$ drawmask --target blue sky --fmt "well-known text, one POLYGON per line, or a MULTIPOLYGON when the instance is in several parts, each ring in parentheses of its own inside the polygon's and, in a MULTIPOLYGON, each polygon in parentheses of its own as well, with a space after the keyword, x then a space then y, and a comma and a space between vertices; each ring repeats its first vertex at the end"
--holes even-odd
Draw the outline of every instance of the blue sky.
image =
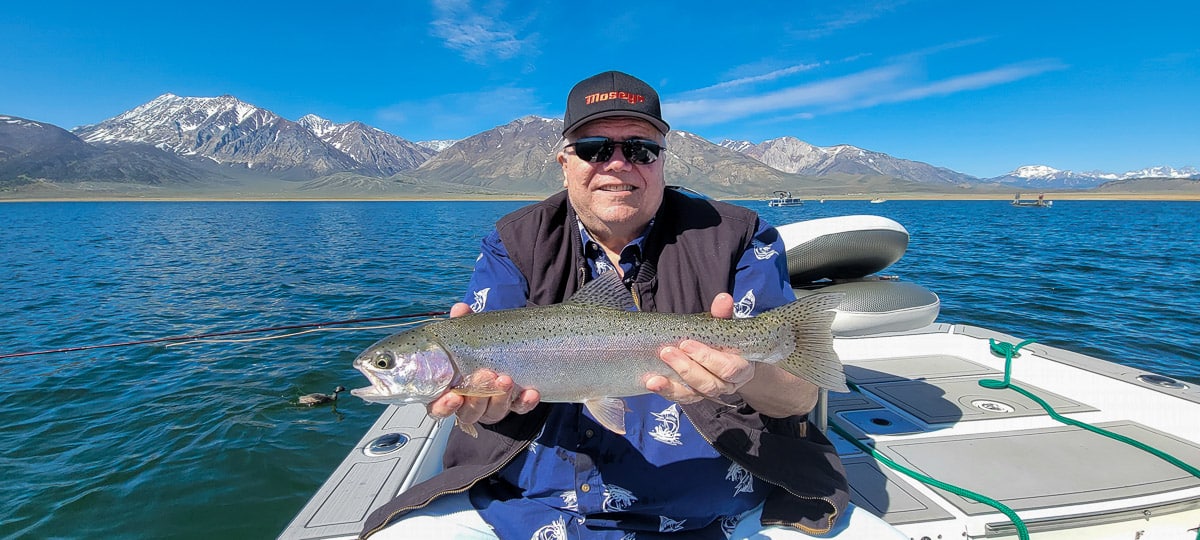
POLYGON ((1156 165, 1200 167, 1200 4, 1190 1, 1092 2, 931 0, 743 3, 713 2, 532 3, 467 1, 243 2, 230 7, 190 2, 43 2, 7 4, 0 19, 0 112, 69 127, 99 122, 168 92, 184 96, 231 95, 294 120, 310 112, 337 122, 359 120, 410 140, 463 138, 529 114, 560 118, 566 93, 577 80, 614 68, 643 78, 659 90, 670 125, 717 142, 729 138, 756 142, 789 135, 819 146, 849 144, 982 177, 998 176, 1022 165, 1041 164, 1068 170, 1122 172, 1156 165))

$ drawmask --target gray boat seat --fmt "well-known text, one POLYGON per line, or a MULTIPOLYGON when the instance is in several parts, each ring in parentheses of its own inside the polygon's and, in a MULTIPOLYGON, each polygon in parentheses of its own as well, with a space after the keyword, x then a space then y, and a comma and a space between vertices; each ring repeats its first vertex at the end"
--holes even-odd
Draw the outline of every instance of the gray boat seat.
POLYGON ((846 297, 837 308, 833 328, 834 336, 856 336, 887 332, 903 332, 932 324, 940 312, 940 300, 936 294, 917 284, 872 276, 899 260, 907 249, 910 234, 901 224, 888 218, 869 215, 851 215, 801 221, 776 227, 785 245, 789 274, 797 297, 820 292, 842 292, 846 297))
POLYGON ((865 215, 852 215, 815 219, 792 223, 776 227, 785 245, 789 274, 794 285, 816 282, 825 279, 847 279, 864 277, 883 270, 900 259, 907 248, 909 237, 907 230, 896 221, 879 216, 865 215))
POLYGON ((845 298, 835 309, 836 313, 832 327, 834 336, 845 337, 890 332, 900 332, 921 328, 933 323, 940 311, 940 299, 935 293, 918 284, 891 279, 867 278, 833 281, 828 285, 793 289, 797 298, 821 292, 839 292, 845 294, 845 298))

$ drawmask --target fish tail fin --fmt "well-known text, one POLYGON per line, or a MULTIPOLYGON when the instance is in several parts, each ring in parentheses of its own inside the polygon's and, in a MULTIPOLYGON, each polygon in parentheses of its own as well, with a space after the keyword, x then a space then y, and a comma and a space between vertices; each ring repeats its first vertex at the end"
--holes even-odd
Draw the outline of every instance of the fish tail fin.
POLYGON ((833 310, 843 301, 845 295, 841 293, 819 293, 807 296, 759 315, 791 329, 795 340, 795 348, 787 357, 779 361, 778 365, 788 372, 811 382, 823 388, 839 392, 848 392, 842 364, 833 347, 832 323, 836 314, 833 310))

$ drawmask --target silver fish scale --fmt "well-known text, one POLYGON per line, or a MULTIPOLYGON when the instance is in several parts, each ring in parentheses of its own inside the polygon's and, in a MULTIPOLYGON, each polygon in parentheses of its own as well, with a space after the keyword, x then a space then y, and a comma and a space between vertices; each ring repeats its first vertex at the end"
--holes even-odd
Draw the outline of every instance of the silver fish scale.
POLYGON ((644 381, 647 374, 660 374, 678 380, 676 375, 658 356, 661 347, 677 345, 685 339, 694 339, 719 349, 737 352, 748 360, 773 363, 787 356, 795 347, 794 339, 787 330, 757 318, 727 320, 698 315, 635 312, 565 304, 553 306, 486 312, 438 322, 425 326, 450 353, 461 374, 470 373, 482 367, 510 375, 519 386, 537 388, 543 401, 578 402, 601 397, 621 397, 646 393, 644 381))

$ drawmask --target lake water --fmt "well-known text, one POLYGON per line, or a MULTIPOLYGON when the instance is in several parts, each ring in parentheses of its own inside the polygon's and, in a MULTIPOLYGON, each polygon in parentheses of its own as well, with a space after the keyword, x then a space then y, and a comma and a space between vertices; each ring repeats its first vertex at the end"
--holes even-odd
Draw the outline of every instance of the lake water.
MULTIPOLYGON (((275 340, 135 346, 0 359, 0 507, 0 538, 271 538, 278 534, 383 410, 346 394, 336 409, 296 407, 298 395, 362 386, 365 379, 350 367, 355 354, 394 329, 313 332, 275 340)), ((201 333, 444 310, 461 296, 482 236, 497 218, 524 202, 99 202, 0 204, 0 354, 201 333)), ((874 214, 896 219, 912 233, 907 255, 885 272, 930 288, 942 298, 941 322, 968 323, 1199 383, 1200 355, 1193 344, 1200 329, 1200 207, 1197 203, 1057 201, 1052 209, 1012 208, 1004 201, 833 201, 783 209, 745 201, 773 224, 837 215, 874 214)))

